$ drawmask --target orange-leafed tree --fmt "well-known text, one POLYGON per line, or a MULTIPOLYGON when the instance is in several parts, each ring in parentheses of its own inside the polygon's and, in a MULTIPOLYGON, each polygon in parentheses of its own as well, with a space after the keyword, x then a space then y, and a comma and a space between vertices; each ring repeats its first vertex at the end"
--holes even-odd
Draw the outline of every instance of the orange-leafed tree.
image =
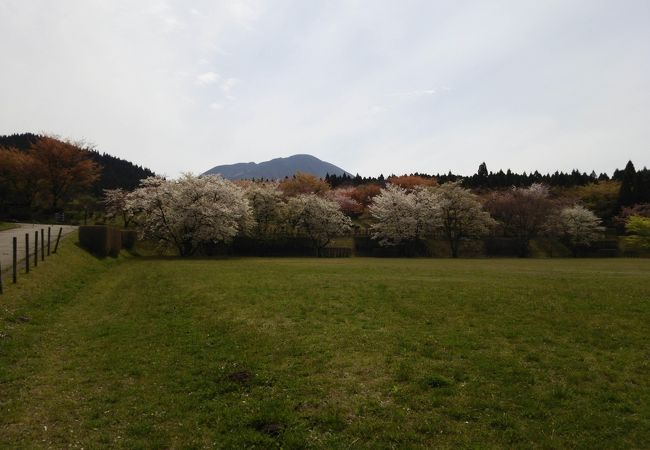
POLYGON ((279 185, 279 189, 283 192, 285 196, 291 197, 303 194, 309 194, 311 193, 319 195, 325 194, 330 188, 328 183, 310 174, 298 172, 293 177, 284 179, 279 185))
POLYGON ((437 181, 433 178, 425 178, 420 176, 414 175, 404 175, 402 176, 395 176, 389 177, 388 182, 391 184, 396 185, 408 190, 411 190, 419 186, 437 186, 437 181))
POLYGON ((381 186, 373 183, 366 184, 357 186, 352 194, 352 198, 358 202, 365 207, 366 207, 372 203, 372 199, 381 192, 381 186))
POLYGON ((50 136, 44 136, 32 145, 29 152, 35 162, 33 168, 34 174, 39 180, 39 189, 44 201, 53 212, 58 209, 73 196, 90 188, 100 175, 101 167, 95 162, 90 159, 89 152, 78 144, 68 141, 61 140, 50 136))
POLYGON ((37 184, 38 180, 34 173, 34 168, 36 163, 32 155, 18 150, 14 148, 0 148, 0 210, 4 209, 6 204, 23 206, 31 208, 38 192, 37 184))

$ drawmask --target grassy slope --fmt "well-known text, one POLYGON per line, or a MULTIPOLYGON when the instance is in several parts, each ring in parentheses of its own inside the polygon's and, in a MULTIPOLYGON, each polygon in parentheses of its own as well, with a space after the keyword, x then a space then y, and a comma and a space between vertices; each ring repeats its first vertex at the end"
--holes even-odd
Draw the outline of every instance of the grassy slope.
POLYGON ((650 441, 650 343, 650 260, 325 260, 301 259, 159 260, 94 260, 67 242, 59 256, 67 265, 47 263, 33 273, 32 287, 11 288, 0 314, 9 318, 0 327, 9 337, 0 340, 0 446, 110 446, 128 448, 234 446, 399 447, 440 446, 641 447, 650 441), (52 290, 33 291, 33 286, 54 276, 60 280, 52 290))
POLYGON ((0 221, 0 231, 3 231, 12 229, 18 227, 18 225, 14 223, 4 222, 0 221))

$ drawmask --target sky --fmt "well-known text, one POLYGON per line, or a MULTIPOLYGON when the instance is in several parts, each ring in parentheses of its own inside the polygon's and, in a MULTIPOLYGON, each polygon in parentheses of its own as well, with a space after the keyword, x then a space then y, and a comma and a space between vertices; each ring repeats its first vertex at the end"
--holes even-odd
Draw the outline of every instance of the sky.
POLYGON ((306 152, 362 176, 419 172, 472 174, 484 160, 490 170, 549 171, 575 169, 610 173, 631 159, 637 167, 650 166, 650 2, 646 0, 484 0, 478 1, 291 0, 0 0, 0 134, 27 132, 48 133, 93 143, 98 149, 172 177, 184 172, 202 173, 215 165, 264 160, 306 152))

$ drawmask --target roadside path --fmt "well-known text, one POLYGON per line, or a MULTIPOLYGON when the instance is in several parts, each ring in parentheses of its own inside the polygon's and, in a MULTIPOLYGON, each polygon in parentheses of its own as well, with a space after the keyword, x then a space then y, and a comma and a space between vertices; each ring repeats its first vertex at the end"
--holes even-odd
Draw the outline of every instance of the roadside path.
MULTIPOLYGON (((17 237, 18 248, 17 255, 18 262, 24 260, 25 256, 25 234, 29 232, 29 242, 30 246, 29 250, 30 256, 30 260, 34 256, 34 234, 38 231, 40 240, 40 230, 44 228, 45 242, 47 246, 47 228, 51 226, 51 249, 53 252, 59 228, 63 228, 62 237, 76 230, 77 226, 54 224, 35 224, 19 223, 17 228, 9 229, 11 230, 0 231, 0 264, 3 272, 10 270, 12 263, 12 245, 13 237, 17 237)), ((40 254, 40 242, 39 243, 39 256, 40 254)), ((32 261, 29 266, 33 265, 32 261)))

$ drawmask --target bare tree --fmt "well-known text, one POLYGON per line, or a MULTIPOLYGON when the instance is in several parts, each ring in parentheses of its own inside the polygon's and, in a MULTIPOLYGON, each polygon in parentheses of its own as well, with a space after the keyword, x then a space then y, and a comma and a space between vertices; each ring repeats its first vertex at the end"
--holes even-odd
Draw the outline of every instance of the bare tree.
POLYGON ((513 188, 509 191, 493 193, 485 203, 486 210, 500 223, 504 236, 512 237, 516 240, 518 254, 522 257, 529 255, 530 241, 541 234, 546 230, 546 223, 555 206, 553 201, 549 198, 548 188, 541 184, 534 184, 527 188, 513 188))

